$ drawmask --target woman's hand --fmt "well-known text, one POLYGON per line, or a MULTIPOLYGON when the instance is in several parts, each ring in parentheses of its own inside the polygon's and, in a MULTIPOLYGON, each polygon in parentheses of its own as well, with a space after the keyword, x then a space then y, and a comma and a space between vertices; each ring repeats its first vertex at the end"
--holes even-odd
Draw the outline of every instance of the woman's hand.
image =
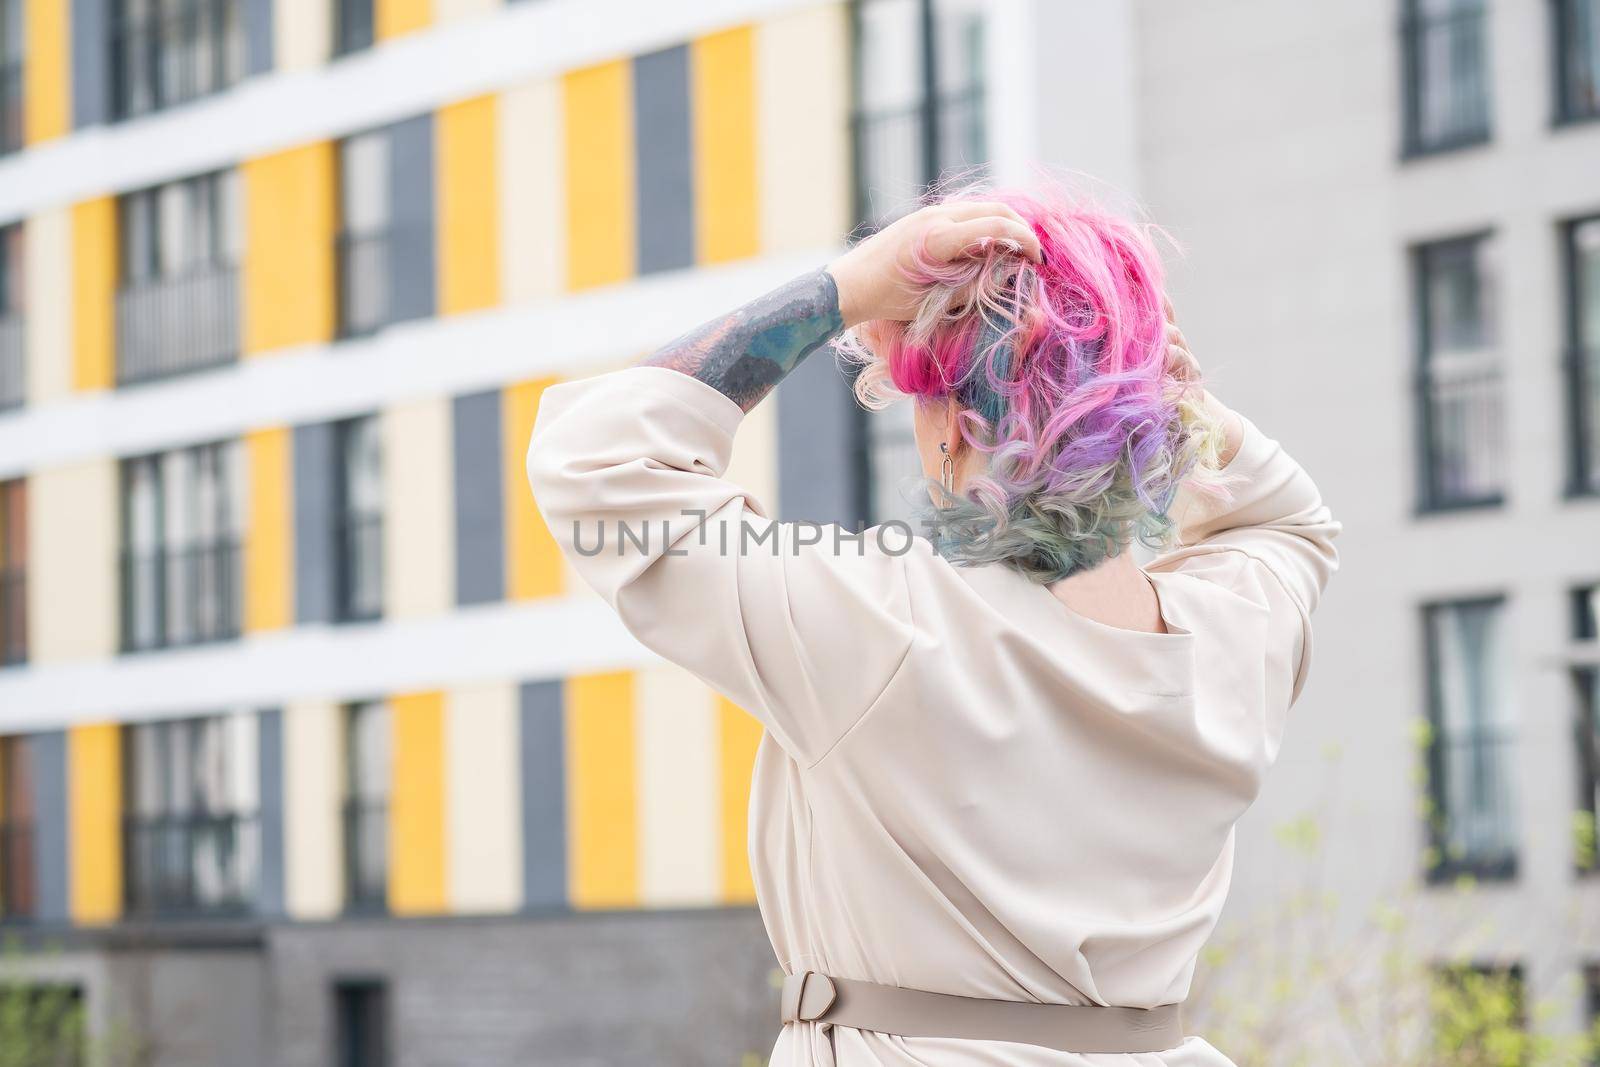
POLYGON ((985 254, 996 241, 1038 263, 1042 255, 1037 235, 1019 214, 1002 203, 985 201, 955 202, 928 206, 905 216, 855 246, 827 267, 838 289, 841 316, 846 327, 874 319, 908 320, 914 315, 924 291, 907 276, 916 265, 916 251, 921 244, 925 257, 938 265, 965 256, 985 254))

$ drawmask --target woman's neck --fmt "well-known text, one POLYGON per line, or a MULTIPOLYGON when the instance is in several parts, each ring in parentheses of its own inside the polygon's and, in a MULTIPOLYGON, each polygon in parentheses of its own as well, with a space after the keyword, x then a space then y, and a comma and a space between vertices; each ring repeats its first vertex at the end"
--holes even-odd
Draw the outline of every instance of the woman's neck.
POLYGON ((1072 575, 1049 586, 1050 592, 1073 612, 1112 627, 1145 632, 1164 633, 1166 628, 1154 586, 1136 562, 1131 551, 1126 548, 1093 568, 1072 575))

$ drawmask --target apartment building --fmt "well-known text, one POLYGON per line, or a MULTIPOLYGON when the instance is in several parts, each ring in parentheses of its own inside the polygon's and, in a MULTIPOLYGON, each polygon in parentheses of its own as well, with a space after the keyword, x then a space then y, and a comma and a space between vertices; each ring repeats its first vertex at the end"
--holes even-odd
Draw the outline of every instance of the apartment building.
MULTIPOLYGON (((773 961, 755 912, 746 856, 746 779, 761 732, 734 706, 638 647, 564 567, 524 485, 521 459, 543 387, 627 364, 680 331, 821 262, 951 172, 1024 180, 1035 162, 1096 174, 1138 198, 1185 249, 1171 269, 1184 327, 1223 395, 1296 452, 1346 522, 1345 568, 1318 620, 1316 663, 1272 786, 1241 829, 1233 923, 1272 907, 1289 889, 1273 827, 1311 811, 1324 821, 1328 868, 1355 911, 1420 884, 1426 924, 1470 875, 1491 939, 1464 947, 1443 920, 1426 934, 1438 962, 1521 968, 1534 997, 1561 990, 1600 960, 1590 827, 1597 809, 1595 599, 1600 566, 1600 12, 1593 0, 1367 0, 1331 6, 1103 0, 719 0, 687 6, 604 0, 0 0, 0 528, 0 929, 23 947, 0 966, 80 999, 93 1032, 162 1064, 762 1063, 773 1038, 773 961)), ((783 516, 855 522, 899 515, 910 461, 906 413, 862 414, 832 366, 813 359, 741 428, 734 473, 783 516)))

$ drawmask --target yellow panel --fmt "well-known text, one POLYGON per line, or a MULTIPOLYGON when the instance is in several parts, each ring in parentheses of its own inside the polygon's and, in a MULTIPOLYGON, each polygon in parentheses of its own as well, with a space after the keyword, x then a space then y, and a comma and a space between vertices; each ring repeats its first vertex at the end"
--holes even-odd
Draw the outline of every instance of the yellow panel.
POLYGON ((565 719, 570 903, 577 908, 612 908, 636 906, 639 900, 638 834, 636 800, 634 678, 626 672, 568 678, 565 688, 565 719))
POLYGON ((497 98, 491 94, 442 108, 436 115, 438 298, 440 314, 452 314, 490 307, 500 303, 501 291, 498 203, 497 98))
POLYGON ((723 899, 730 903, 749 903, 755 900, 754 884, 749 865, 748 832, 748 815, 751 778, 757 749, 763 736, 763 730, 758 721, 724 697, 718 696, 718 711, 720 742, 720 792, 722 812, 723 899))
POLYGON ((385 40, 425 28, 432 20, 432 0, 375 0, 374 25, 375 36, 380 40, 385 40))
POLYGON ((634 171, 630 65, 622 60, 566 74, 563 79, 566 156, 568 287, 580 289, 627 280, 636 270, 635 237, 634 171))
POLYGON ((68 737, 69 877, 70 886, 69 909, 72 920, 83 925, 114 922, 121 914, 122 888, 121 799, 121 736, 119 727, 112 722, 70 727, 68 737))
POLYGON ((740 27, 695 40, 691 48, 696 237, 699 263, 716 263, 756 255, 760 244, 759 223, 754 37, 751 27, 740 27))
POLYGON ((252 432, 246 436, 250 508, 244 546, 244 630, 250 632, 280 629, 291 623, 292 557, 291 514, 291 431, 280 427, 252 432))
POLYGON ((321 142, 247 161, 242 166, 246 212, 245 262, 243 272, 243 352, 248 356, 285 347, 329 340, 334 335, 336 315, 334 240, 336 221, 336 157, 333 143, 321 142))
POLYGON ((561 554, 533 499, 526 476, 526 453, 543 390, 556 382, 553 378, 507 386, 502 393, 503 470, 505 500, 507 587, 507 599, 532 599, 559 595, 564 590, 564 570, 561 554))
POLYGON ((438 914, 446 910, 445 782, 444 777, 444 698, 441 692, 406 694, 391 699, 393 739, 393 772, 390 805, 388 904, 396 915, 438 914))
POLYGON ((110 388, 114 382, 114 301, 117 272, 116 204, 114 198, 106 197, 75 204, 73 208, 73 305, 74 309, 73 384, 78 391, 110 388))
POLYGON ((25 0, 22 20, 25 51, 23 101, 24 140, 29 144, 65 135, 70 129, 70 49, 69 0, 25 0))

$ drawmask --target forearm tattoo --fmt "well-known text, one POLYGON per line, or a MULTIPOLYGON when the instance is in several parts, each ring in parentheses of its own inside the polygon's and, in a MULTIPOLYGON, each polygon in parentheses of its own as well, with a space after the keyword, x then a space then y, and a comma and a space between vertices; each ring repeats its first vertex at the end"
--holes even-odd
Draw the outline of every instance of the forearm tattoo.
POLYGON ((824 346, 843 330, 837 288, 831 274, 818 269, 678 338, 644 360, 643 365, 667 367, 699 379, 727 396, 748 412, 813 351, 824 346))

